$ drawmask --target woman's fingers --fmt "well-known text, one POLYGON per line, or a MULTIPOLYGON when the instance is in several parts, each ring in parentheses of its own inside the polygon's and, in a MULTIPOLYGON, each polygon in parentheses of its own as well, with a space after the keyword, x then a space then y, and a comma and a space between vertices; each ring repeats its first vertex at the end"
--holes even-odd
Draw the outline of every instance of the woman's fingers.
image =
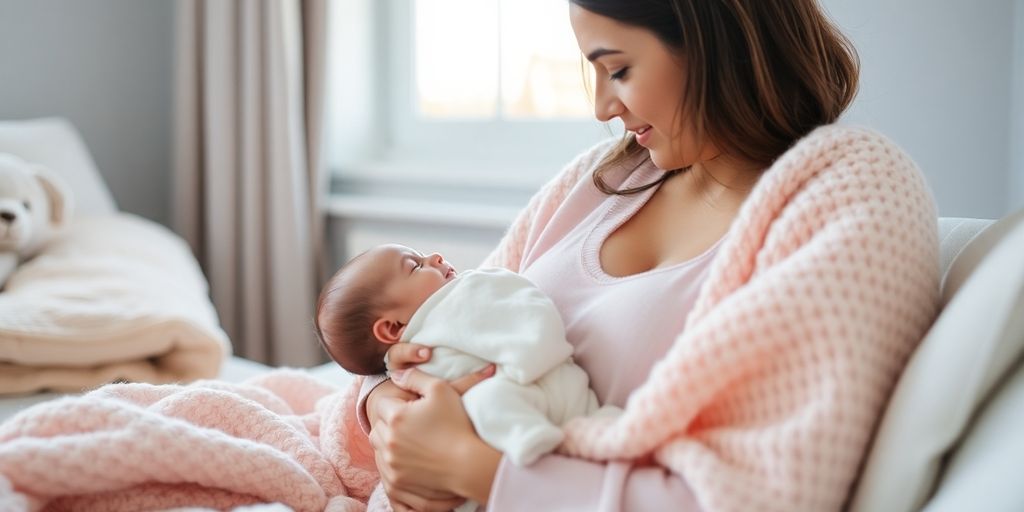
POLYGON ((471 388, 480 382, 494 375, 497 367, 493 364, 489 364, 482 369, 454 380, 449 383, 456 390, 459 395, 462 395, 471 388))
POLYGON ((434 392, 438 391, 441 386, 448 386, 447 382, 439 378, 430 375, 414 368, 405 370, 395 371, 391 373, 391 379, 398 386, 403 389, 416 393, 421 396, 426 396, 434 392))
POLYGON ((431 357, 431 351, 429 347, 412 343, 395 343, 389 348, 387 353, 389 370, 393 371, 398 370, 403 370, 425 362, 429 361, 431 357))
POLYGON ((427 499, 410 492, 394 488, 385 482, 384 486, 387 495, 392 504, 395 512, 401 510, 394 505, 400 505, 404 507, 408 510, 419 512, 447 512, 457 507, 467 500, 463 498, 440 500, 427 499))
POLYGON ((408 402, 420 398, 416 394, 403 390, 391 381, 385 381, 373 389, 367 397, 365 403, 365 410, 371 426, 375 425, 380 418, 378 407, 380 400, 385 400, 389 398, 396 399, 408 402))
POLYGON ((402 503, 393 500, 389 500, 392 508, 393 512, 416 512, 406 505, 402 503))
MULTIPOLYGON (((418 511, 449 511, 463 503, 465 499, 454 494, 407 483, 403 484, 396 479, 396 474, 391 467, 387 465, 388 457, 382 456, 379 450, 375 458, 385 491, 395 511, 403 510, 418 511)), ((371 441, 375 446, 383 444, 381 432, 385 427, 370 433, 371 441)))
POLYGON ((483 369, 449 382, 440 379, 413 368, 392 372, 391 377, 393 382, 402 389, 425 396, 442 385, 450 387, 461 395, 480 382, 494 375, 496 368, 494 364, 488 364, 483 369))
POLYGON ((391 424, 394 420, 395 417, 407 402, 406 400, 389 396, 384 396, 379 399, 375 405, 376 411, 376 417, 378 421, 382 421, 387 424, 391 424))

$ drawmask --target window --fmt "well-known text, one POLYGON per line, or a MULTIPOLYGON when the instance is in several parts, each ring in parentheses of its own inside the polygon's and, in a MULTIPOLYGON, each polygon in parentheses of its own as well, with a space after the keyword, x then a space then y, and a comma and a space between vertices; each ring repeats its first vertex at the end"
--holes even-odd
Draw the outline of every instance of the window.
POLYGON ((549 0, 365 0, 360 8, 342 7, 333 26, 341 28, 333 44, 335 64, 331 132, 344 143, 330 145, 342 174, 371 180, 387 176, 422 179, 426 176, 454 183, 471 182, 481 186, 519 186, 532 189, 550 177, 571 158, 593 144, 618 132, 596 121, 583 76, 591 67, 583 66, 568 19, 568 3, 549 0), (372 18, 376 22, 367 26, 364 20, 372 18))
POLYGON ((546 0, 414 0, 413 27, 414 107, 419 117, 428 119, 575 120, 587 121, 591 116, 591 107, 584 94, 582 69, 579 53, 565 16, 566 3, 546 0), (474 20, 466 23, 452 23, 453 19, 474 20))

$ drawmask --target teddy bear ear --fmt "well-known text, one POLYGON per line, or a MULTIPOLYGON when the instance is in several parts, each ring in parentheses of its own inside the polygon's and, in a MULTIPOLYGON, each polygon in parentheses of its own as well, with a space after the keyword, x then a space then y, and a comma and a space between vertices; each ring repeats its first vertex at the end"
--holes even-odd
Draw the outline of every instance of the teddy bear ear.
POLYGON ((71 194, 65 182, 58 176, 47 168, 39 165, 33 165, 32 170, 36 179, 41 185, 48 197, 50 205, 50 211, 51 223, 58 228, 64 227, 70 221, 71 205, 71 194))

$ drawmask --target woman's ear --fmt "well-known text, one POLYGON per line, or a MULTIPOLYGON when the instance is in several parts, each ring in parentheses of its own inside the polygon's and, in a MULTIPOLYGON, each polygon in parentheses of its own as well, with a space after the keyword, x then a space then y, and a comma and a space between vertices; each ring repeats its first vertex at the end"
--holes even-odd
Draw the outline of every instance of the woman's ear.
POLYGON ((372 331, 376 339, 382 343, 391 344, 398 343, 406 325, 398 321, 384 318, 380 318, 373 323, 372 331))

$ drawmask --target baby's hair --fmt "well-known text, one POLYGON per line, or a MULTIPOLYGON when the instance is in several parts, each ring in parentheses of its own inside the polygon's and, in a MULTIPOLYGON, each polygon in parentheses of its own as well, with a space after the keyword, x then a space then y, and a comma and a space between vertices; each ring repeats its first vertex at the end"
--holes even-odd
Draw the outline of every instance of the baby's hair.
POLYGON ((350 373, 361 375, 381 374, 386 371, 384 357, 389 347, 375 338, 371 327, 390 303, 378 286, 354 283, 352 266, 367 253, 363 252, 350 260, 330 279, 319 295, 314 318, 314 329, 319 342, 329 357, 350 373), (325 307, 330 307, 331 314, 326 318, 321 317, 325 307))

